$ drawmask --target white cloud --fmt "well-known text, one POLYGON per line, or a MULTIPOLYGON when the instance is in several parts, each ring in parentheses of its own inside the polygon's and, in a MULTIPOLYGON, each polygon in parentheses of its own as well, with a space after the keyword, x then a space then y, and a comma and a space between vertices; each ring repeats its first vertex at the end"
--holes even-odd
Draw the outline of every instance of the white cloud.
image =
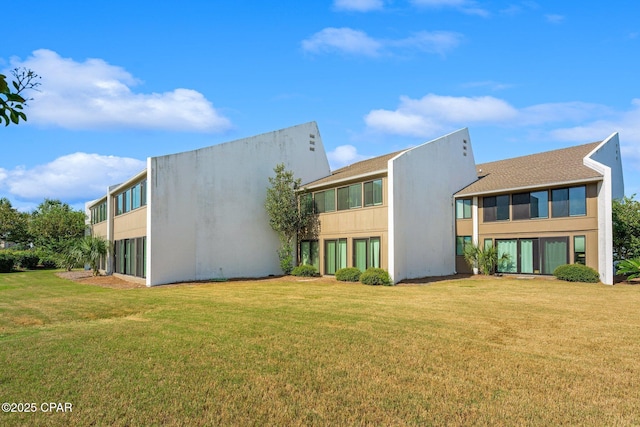
POLYGON ((334 0, 334 8, 337 10, 356 11, 360 12, 364 12, 383 9, 384 3, 382 0, 334 0))
POLYGON ((36 166, 30 169, 19 167, 12 170, 0 169, 0 189, 4 188, 11 194, 18 198, 26 200, 41 200, 45 198, 52 198, 66 200, 89 200, 105 194, 108 186, 122 182, 143 170, 147 162, 131 158, 99 155, 78 152, 60 157, 47 164, 36 166))
POLYGON ((410 0, 410 3, 418 7, 443 8, 448 8, 446 7, 454 8, 466 14, 484 16, 489 16, 490 14, 487 10, 477 7, 477 2, 470 0, 410 0))
POLYGON ((368 127, 380 132, 394 134, 421 137, 432 136, 454 125, 459 126, 466 126, 474 122, 485 123, 503 122, 517 117, 518 113, 516 109, 503 100, 489 96, 479 97, 455 97, 429 94, 420 99, 414 99, 404 96, 400 98, 400 105, 395 111, 383 110, 374 110, 365 116, 365 121, 368 127))
POLYGON ((545 17, 548 23, 558 24, 563 22, 565 18, 564 16, 556 14, 546 14, 545 17))
POLYGON ((376 57, 396 49, 407 49, 442 54, 458 46, 462 39, 462 35, 458 33, 442 31, 429 32, 425 31, 416 33, 408 38, 391 40, 377 39, 371 37, 362 31, 346 28, 325 28, 302 42, 302 49, 311 53, 338 53, 376 57))
POLYGON ((63 58, 52 50, 41 49, 33 52, 32 56, 23 61, 15 58, 11 60, 11 67, 27 67, 43 77, 39 92, 33 94, 34 100, 29 103, 28 122, 43 125, 53 125, 69 129, 124 128, 155 129, 175 131, 219 132, 231 128, 230 120, 219 113, 202 94, 192 89, 179 88, 163 93, 134 93, 131 88, 141 83, 124 69, 110 64, 100 59, 88 59, 81 63, 69 58, 63 58))
POLYGON ((381 43, 371 38, 365 33, 361 31, 348 28, 330 28, 332 27, 321 30, 302 42, 302 46, 304 50, 312 53, 327 53, 340 52, 350 54, 369 56, 378 56, 382 47, 381 43))
POLYGON ((344 145, 336 147, 333 151, 328 152, 327 155, 332 169, 334 169, 356 162, 367 159, 368 157, 357 153, 357 149, 352 145, 344 145))

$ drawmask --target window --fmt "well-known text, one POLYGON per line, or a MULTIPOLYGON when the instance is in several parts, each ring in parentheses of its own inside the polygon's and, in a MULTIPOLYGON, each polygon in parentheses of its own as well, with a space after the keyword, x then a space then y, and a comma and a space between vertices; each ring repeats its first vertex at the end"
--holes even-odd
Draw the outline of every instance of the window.
POLYGON ((325 240, 325 274, 334 275, 337 270, 347 266, 347 239, 337 239, 335 240, 325 240))
POLYGON ((364 205, 365 207, 377 205, 382 205, 382 179, 378 179, 368 182, 364 183, 364 205))
POLYGON ((309 241, 302 241, 300 244, 300 264, 313 265, 319 272, 319 242, 316 240, 311 240, 309 241))
POLYGON ((490 222, 509 219, 509 195, 502 195, 500 196, 494 196, 484 197, 483 200, 484 222, 490 222))
POLYGON ((117 273, 130 275, 143 278, 146 277, 146 237, 138 237, 140 238, 126 239, 115 241, 114 247, 115 251, 115 267, 114 271, 117 273))
POLYGON ((471 244, 472 242, 471 236, 457 236, 456 239, 456 255, 459 256, 463 256, 464 252, 465 246, 471 244))
POLYGON ((517 245, 518 241, 515 239, 509 240, 496 240, 498 259, 497 271, 504 273, 513 273, 517 272, 517 262, 518 258, 517 245), (508 259, 500 261, 500 258, 506 254, 508 259))
POLYGON ((306 193, 301 195, 299 200, 301 213, 302 212, 307 213, 312 213, 314 208, 313 201, 313 195, 310 193, 306 193))
POLYGON ((586 187, 583 186, 558 189, 552 189, 552 216, 556 217, 579 216, 586 215, 586 187))
POLYGON ((489 238, 485 238, 487 239, 484 239, 484 248, 485 250, 489 249, 493 247, 493 240, 489 238))
POLYGON ((530 192, 530 212, 531 218, 548 218, 548 191, 543 191, 530 192))
POLYGON ((586 253, 585 251, 586 247, 585 236, 574 236, 574 263, 586 265, 586 253))
POLYGON ((471 211, 472 213, 471 204, 471 199, 456 199, 456 219, 467 219, 471 218, 471 211))
POLYGON ((560 237, 558 238, 540 238, 540 245, 542 264, 542 273, 550 276, 557 267, 568 263, 568 237, 560 237))
POLYGON ((380 237, 370 237, 372 238, 358 239, 353 239, 353 266, 364 272, 367 268, 371 267, 380 268, 380 237))
POLYGON ((91 223, 96 224, 105 221, 107 218, 107 205, 106 201, 105 201, 91 208, 91 223))
POLYGON ((335 211, 335 189, 328 190, 314 193, 314 200, 316 212, 319 213, 330 212, 335 211))
POLYGON ((530 219, 530 193, 522 193, 520 194, 513 194, 512 198, 513 210, 513 220, 530 219))
POLYGON ((358 183, 345 187, 338 188, 338 210, 343 210, 355 208, 358 208, 362 206, 362 184, 358 183))
POLYGON ((116 215, 122 214, 146 205, 146 179, 130 187, 116 196, 116 215))

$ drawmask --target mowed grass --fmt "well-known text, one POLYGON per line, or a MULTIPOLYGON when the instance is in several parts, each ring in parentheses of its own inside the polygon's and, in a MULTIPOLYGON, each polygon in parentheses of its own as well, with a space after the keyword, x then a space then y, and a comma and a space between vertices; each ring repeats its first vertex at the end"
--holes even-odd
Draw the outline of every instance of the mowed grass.
POLYGON ((275 280, 199 284, 122 290, 75 283, 41 271, 0 275, 0 401, 38 404, 37 413, 0 413, 0 425, 191 425, 594 425, 640 425, 640 286, 576 284, 547 280, 521 280, 508 278, 449 280, 421 286, 374 287, 323 280, 307 281, 275 280), (39 407, 43 402, 69 402, 74 406, 71 413, 43 413, 39 407))

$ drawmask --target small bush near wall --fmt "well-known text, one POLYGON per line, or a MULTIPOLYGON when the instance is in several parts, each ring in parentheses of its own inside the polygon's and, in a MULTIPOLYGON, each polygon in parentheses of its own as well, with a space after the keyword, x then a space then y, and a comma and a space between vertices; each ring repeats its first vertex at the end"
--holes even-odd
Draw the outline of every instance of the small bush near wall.
POLYGON ((346 268, 342 268, 336 271, 335 276, 336 280, 343 281, 354 282, 358 282, 360 278, 361 274, 360 269, 353 267, 346 268))
POLYGON ((370 268, 360 275, 360 282, 367 285, 382 285, 389 286, 394 285, 387 271, 383 269, 379 268, 370 268))
POLYGON ((40 262, 41 266, 45 269, 54 269, 58 267, 56 257, 46 256, 43 258, 41 258, 40 262))
POLYGON ((295 267, 291 272, 292 276, 309 277, 314 277, 319 275, 317 270, 314 266, 303 264, 305 265, 300 265, 295 267))
POLYGON ((4 253, 0 252, 0 273, 10 273, 13 269, 13 268, 15 261, 14 255, 10 253, 4 253))
POLYGON ((600 281, 598 272, 591 268, 581 264, 568 264, 566 265, 561 265, 554 270, 553 275, 560 280, 574 282, 597 283, 600 281))
POLYGON ((33 252, 27 251, 23 251, 15 253, 15 258, 18 264, 21 268, 26 269, 32 270, 37 268, 39 261, 39 256, 33 252))

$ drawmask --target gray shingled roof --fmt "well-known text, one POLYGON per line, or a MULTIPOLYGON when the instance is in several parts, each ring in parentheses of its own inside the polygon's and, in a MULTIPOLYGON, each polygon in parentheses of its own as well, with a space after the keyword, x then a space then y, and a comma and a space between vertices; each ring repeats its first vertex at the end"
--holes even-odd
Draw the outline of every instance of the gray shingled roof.
POLYGON ((303 187, 313 187, 325 185, 335 182, 343 181, 353 177, 360 176, 382 171, 387 171, 388 160, 409 149, 398 151, 355 163, 333 171, 329 176, 304 184, 303 187))
POLYGON ((478 180, 458 192, 455 196, 464 196, 523 188, 527 188, 580 181, 599 180, 603 176, 591 168, 583 165, 583 158, 600 144, 599 142, 587 144, 514 158, 477 165, 478 180))

